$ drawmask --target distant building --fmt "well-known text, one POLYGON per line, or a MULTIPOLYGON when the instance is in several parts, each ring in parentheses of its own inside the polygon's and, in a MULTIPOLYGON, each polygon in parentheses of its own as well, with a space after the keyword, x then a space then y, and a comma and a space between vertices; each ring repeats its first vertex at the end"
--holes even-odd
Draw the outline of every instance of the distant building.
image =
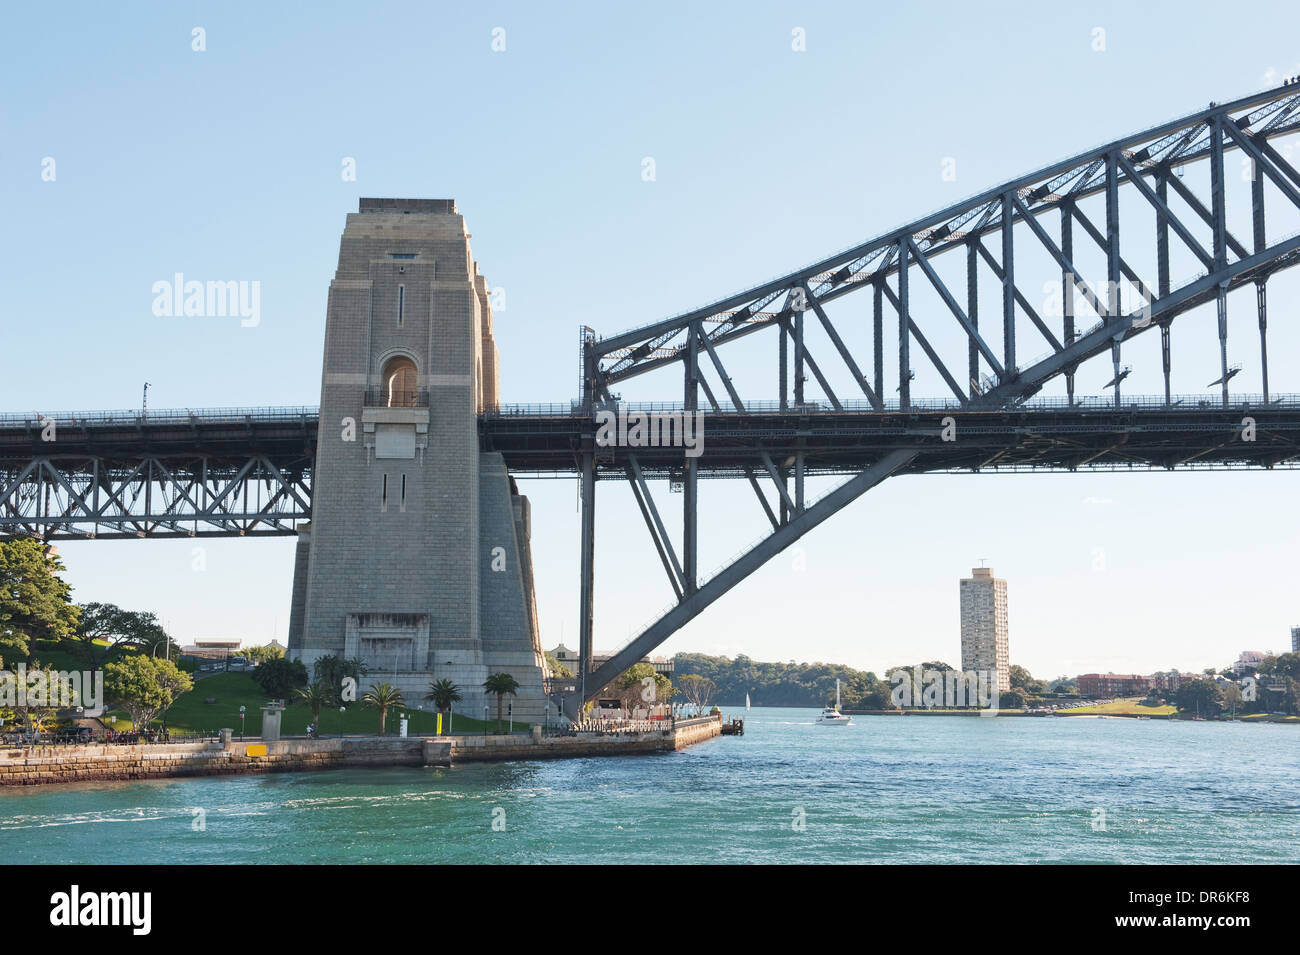
POLYGON ((1000 692, 1010 691, 1007 585, 1005 580, 994 577, 992 568, 981 567, 972 569, 972 577, 960 580, 961 667, 963 672, 983 671, 994 675, 992 684, 1000 692))
POLYGON ((1239 673, 1253 673, 1269 654, 1263 651, 1243 650, 1231 668, 1239 673))
POLYGON ((1091 673, 1080 675, 1077 679, 1080 696, 1085 697, 1118 697, 1146 695, 1152 687, 1153 678, 1136 674, 1091 673))
POLYGON ((579 655, 576 651, 571 650, 561 643, 555 648, 548 653, 560 664, 566 667, 573 673, 579 672, 579 667, 578 663, 579 655))
POLYGON ((1203 674, 1180 672, 1176 670, 1157 672, 1146 678, 1151 688, 1157 690, 1173 692, 1178 690, 1182 683, 1203 678, 1203 674))
POLYGON ((1300 653, 1300 626, 1295 626, 1291 628, 1291 647, 1293 653, 1300 653))
POLYGON ((207 640, 195 640, 194 644, 182 647, 182 654, 206 659, 225 660, 238 652, 241 646, 241 641, 237 639, 231 640, 221 640, 209 639, 207 640))
POLYGON ((1154 673, 1148 678, 1153 689, 1164 691, 1176 691, 1182 682, 1181 675, 1176 669, 1171 671, 1159 672, 1154 673))

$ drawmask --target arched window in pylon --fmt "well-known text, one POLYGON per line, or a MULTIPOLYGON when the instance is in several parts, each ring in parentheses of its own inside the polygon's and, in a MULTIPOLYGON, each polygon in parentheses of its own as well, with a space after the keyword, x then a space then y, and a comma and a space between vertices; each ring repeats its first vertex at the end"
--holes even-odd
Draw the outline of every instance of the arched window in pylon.
POLYGON ((417 372, 415 363, 409 358, 404 356, 396 356, 386 363, 383 374, 383 383, 382 404, 387 407, 415 407, 417 403, 417 372))

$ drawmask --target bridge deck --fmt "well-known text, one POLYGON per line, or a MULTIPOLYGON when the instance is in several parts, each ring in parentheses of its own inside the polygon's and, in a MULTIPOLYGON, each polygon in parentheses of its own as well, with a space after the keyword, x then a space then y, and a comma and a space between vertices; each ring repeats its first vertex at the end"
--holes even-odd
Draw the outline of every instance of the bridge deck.
MULTIPOLYGON (((311 479, 319 422, 316 409, 303 407, 150 412, 104 412, 0 417, 0 535, 102 537, 287 535, 311 516, 311 479)), ((1011 410, 974 411, 943 404, 879 411, 851 405, 838 412, 814 405, 783 411, 776 404, 755 403, 748 412, 703 412, 698 470, 702 478, 744 478, 763 473, 767 460, 780 469, 802 452, 808 475, 856 474, 898 449, 917 452, 900 473, 1042 470, 1208 468, 1294 468, 1300 465, 1300 395, 1269 401, 1244 399, 1227 407, 1197 397, 1167 404, 1161 399, 1134 399, 1117 408, 1098 399, 1073 404, 1042 399, 1011 410)), ((502 453, 511 472, 522 477, 576 477, 583 447, 594 444, 595 420, 568 405, 505 407, 480 418, 481 447, 502 453)), ((645 477, 679 479, 685 457, 682 447, 643 447, 633 449, 645 477)), ((597 476, 623 479, 630 460, 627 447, 596 447, 597 476)), ((632 411, 680 415, 679 405, 632 405, 632 411)))
MULTIPOLYGON (((951 408, 873 411, 857 408, 834 411, 812 406, 796 411, 704 412, 699 466, 701 478, 747 477, 746 469, 759 465, 759 452, 766 452, 778 462, 802 450, 809 474, 854 474, 897 448, 917 449, 921 452, 904 472, 1101 468, 1248 467, 1296 466, 1300 448, 1300 398, 1287 398, 1266 404, 1246 402, 1227 407, 1197 399, 1169 405, 1135 401, 1120 408, 1047 402, 1014 410, 974 411, 951 408), (1243 440, 1245 419, 1254 420, 1253 440, 1243 440), (944 426, 951 418, 950 440, 943 440, 944 426)), ((483 449, 502 452, 512 473, 567 477, 576 471, 582 442, 592 436, 591 419, 569 414, 504 411, 483 417, 480 428, 483 449)), ((680 447, 643 447, 634 450, 646 475, 671 476, 681 470, 683 453, 680 447)), ((597 471, 622 473, 626 464, 625 448, 598 448, 597 471)), ((679 413, 680 408, 646 405, 654 413, 679 413)))

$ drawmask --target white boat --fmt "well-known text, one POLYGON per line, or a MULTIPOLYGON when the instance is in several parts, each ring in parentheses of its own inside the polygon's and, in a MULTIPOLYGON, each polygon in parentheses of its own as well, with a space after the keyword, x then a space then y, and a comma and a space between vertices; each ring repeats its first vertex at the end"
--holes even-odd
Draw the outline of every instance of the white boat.
POLYGON ((840 701, 840 682, 837 677, 836 686, 836 702, 834 707, 826 706, 816 721, 816 725, 829 726, 844 726, 853 725, 851 717, 844 715, 839 711, 840 701))
POLYGON ((748 693, 746 695, 745 711, 750 711, 751 707, 750 697, 748 693))

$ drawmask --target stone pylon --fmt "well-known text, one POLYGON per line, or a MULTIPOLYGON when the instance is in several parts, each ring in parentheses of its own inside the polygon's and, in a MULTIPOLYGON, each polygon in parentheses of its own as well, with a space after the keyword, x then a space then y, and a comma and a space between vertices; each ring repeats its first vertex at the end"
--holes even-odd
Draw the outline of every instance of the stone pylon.
POLYGON ((510 672, 522 687, 513 701, 515 719, 533 722, 544 716, 543 659, 537 626, 531 561, 529 505, 508 474, 501 455, 479 451, 477 415, 499 403, 498 364, 487 285, 473 258, 464 221, 452 200, 361 199, 359 213, 348 215, 328 302, 311 524, 299 532, 289 636, 289 656, 311 667, 324 654, 362 659, 370 669, 359 689, 383 680, 400 686, 411 709, 422 703, 432 679, 452 679, 464 698, 455 711, 481 718, 486 704, 494 717, 496 700, 481 689, 489 673, 510 672))

